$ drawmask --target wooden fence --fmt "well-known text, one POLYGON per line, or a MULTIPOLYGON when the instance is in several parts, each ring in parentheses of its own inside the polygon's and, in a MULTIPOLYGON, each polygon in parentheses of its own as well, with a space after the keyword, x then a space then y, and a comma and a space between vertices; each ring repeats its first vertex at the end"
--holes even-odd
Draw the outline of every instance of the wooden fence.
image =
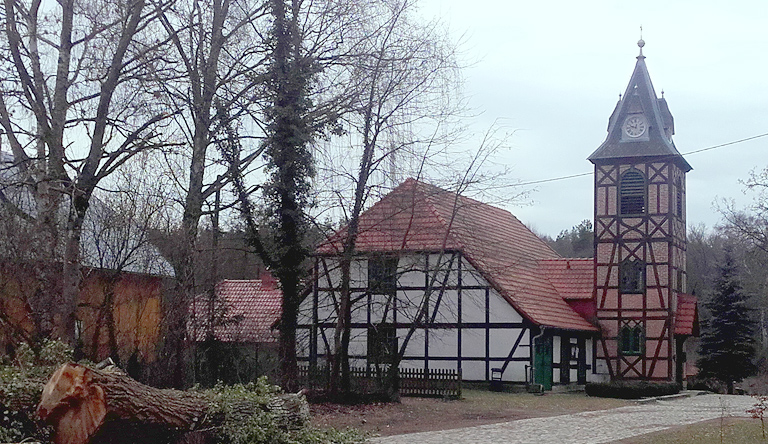
MULTIPOLYGON (((401 368, 398 372, 400 396, 406 396, 460 398, 462 391, 460 370, 444 369, 437 369, 401 368)), ((353 392, 363 394, 384 393, 388 383, 386 379, 387 368, 367 367, 351 367, 350 372, 350 384, 353 392)), ((299 366, 299 377, 305 386, 316 389, 329 388, 330 372, 327 366, 312 367, 306 366, 299 366)))

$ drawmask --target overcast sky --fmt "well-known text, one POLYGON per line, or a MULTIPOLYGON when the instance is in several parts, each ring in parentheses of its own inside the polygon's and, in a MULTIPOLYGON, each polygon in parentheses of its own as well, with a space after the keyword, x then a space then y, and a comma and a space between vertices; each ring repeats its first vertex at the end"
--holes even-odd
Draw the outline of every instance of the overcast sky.
MULTIPOLYGON (((764 1, 655 0, 634 2, 610 0, 593 1, 422 0, 422 15, 442 18, 456 38, 462 37, 465 60, 475 63, 465 71, 470 105, 483 114, 473 125, 481 133, 500 117, 512 132, 511 147, 502 158, 517 179, 527 182, 591 172, 593 166, 585 159, 606 139, 608 119, 634 70, 642 24, 646 62, 657 95, 663 91, 675 120, 675 145, 684 153, 768 133, 768 3, 764 1)), ((740 183, 755 167, 768 167, 768 136, 742 143, 685 156, 694 169, 687 176, 688 226, 703 223, 712 228, 720 219, 712 204, 720 198, 734 198, 743 205, 749 202, 740 183)), ((586 176, 531 186, 533 205, 508 208, 520 219, 537 230, 553 236, 585 219, 592 219, 592 176, 586 176)))

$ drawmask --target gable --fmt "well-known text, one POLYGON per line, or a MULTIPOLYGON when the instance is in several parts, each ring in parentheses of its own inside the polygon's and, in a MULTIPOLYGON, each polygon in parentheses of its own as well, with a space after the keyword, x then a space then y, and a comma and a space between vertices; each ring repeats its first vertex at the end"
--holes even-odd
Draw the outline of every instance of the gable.
MULTIPOLYGON (((409 178, 360 217, 360 232, 355 245, 358 253, 371 252, 461 251, 468 261, 501 296, 523 316, 535 324, 564 329, 597 331, 594 327, 568 305, 539 268, 539 260, 560 258, 558 254, 507 211, 409 178)), ((346 230, 342 228, 316 250, 319 255, 333 255, 340 251, 346 230)))

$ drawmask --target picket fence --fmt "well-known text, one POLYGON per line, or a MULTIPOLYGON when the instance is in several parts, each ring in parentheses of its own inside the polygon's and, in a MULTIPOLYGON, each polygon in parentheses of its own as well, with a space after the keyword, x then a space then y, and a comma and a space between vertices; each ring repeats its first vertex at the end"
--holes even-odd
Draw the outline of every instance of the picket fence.
MULTIPOLYGON (((427 397, 462 398, 461 370, 440 369, 400 368, 398 372, 399 376, 399 391, 401 396, 427 397)), ((385 392, 386 384, 386 369, 371 367, 351 367, 350 372, 350 381, 353 393, 369 394, 385 392)), ((323 389, 329 387, 330 373, 327 366, 310 367, 306 366, 299 366, 299 376, 305 386, 317 389, 323 389)))

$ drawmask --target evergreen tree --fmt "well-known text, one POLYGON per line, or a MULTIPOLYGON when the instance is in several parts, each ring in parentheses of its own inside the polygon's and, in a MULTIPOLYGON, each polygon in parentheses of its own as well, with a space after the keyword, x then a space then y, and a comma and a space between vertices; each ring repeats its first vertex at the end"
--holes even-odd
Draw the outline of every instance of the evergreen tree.
POLYGON ((752 311, 747 304, 747 297, 742 288, 738 275, 738 269, 730 250, 726 249, 723 261, 719 267, 719 275, 715 282, 713 298, 705 305, 711 315, 710 319, 705 323, 700 344, 699 375, 706 378, 712 378, 725 382, 729 393, 733 394, 733 383, 756 373, 757 368, 753 362, 755 354, 755 342, 754 335, 755 323, 752 317, 752 311))

